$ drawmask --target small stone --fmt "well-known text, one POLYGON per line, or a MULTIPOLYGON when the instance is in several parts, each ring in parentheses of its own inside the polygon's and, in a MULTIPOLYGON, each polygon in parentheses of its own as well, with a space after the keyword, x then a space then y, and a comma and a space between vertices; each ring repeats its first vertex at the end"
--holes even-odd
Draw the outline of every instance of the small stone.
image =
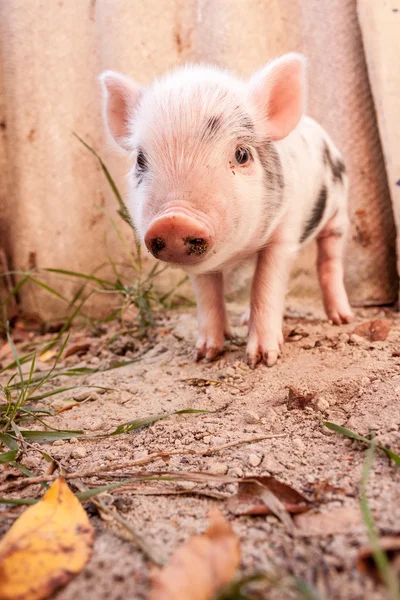
POLYGON ((75 392, 73 396, 74 400, 79 401, 83 401, 87 399, 90 396, 91 392, 91 391, 87 389, 88 390, 83 390, 79 392, 75 392))
POLYGON ((370 385, 371 381, 369 377, 365 376, 363 377, 362 377, 361 381, 361 385, 365 387, 366 386, 370 385))
POLYGON ((250 454, 247 461, 250 466, 252 467, 256 467, 260 465, 264 457, 256 454, 250 454))
POLYGON ((264 457, 263 466, 264 469, 270 473, 274 475, 279 474, 282 472, 283 468, 281 464, 271 455, 264 457))
POLYGON ((330 405, 328 401, 324 398, 320 398, 317 402, 317 408, 322 412, 323 412, 329 409, 330 405))
POLYGON ((236 491, 237 486, 235 484, 231 483, 226 486, 226 490, 228 493, 232 493, 232 494, 236 492, 237 490, 236 491))
POLYGON ((366 340, 362 337, 356 334, 352 334, 350 337, 349 342, 354 345, 366 345, 366 340))
POLYGON ((297 438, 293 438, 292 442, 293 444, 298 450, 303 451, 305 450, 305 445, 301 438, 295 437, 297 438))
POLYGON ((98 365, 100 362, 100 358, 97 356, 93 356, 90 361, 90 363, 94 365, 98 365))
POLYGON ((229 473, 232 477, 243 477, 243 471, 240 467, 236 467, 232 469, 231 469, 229 473))
POLYGON ((100 398, 98 393, 96 392, 91 392, 89 396, 88 397, 90 401, 96 401, 100 398))
POLYGON ((350 339, 350 338, 349 334, 342 332, 339 336, 339 340, 344 343, 348 343, 350 339))
POLYGON ((56 440, 53 444, 53 446, 60 446, 65 445, 66 441, 62 439, 58 439, 60 440, 56 440))
POLYGON ((88 429, 91 431, 96 431, 102 429, 104 423, 103 419, 99 418, 94 420, 93 420, 88 429))
POLYGON ((339 350, 343 350, 346 346, 345 342, 338 342, 335 347, 335 348, 339 350))
POLYGON ((50 406, 53 410, 58 411, 66 406, 66 405, 63 400, 59 399, 56 399, 52 401, 50 406))
POLYGON ((246 423, 253 424, 259 423, 260 419, 259 415, 256 412, 249 410, 244 413, 244 418, 246 423))
POLYGON ((236 370, 231 367, 227 367, 229 368, 226 368, 225 373, 227 377, 236 375, 236 370))
POLYGON ((208 472, 212 474, 219 475, 225 475, 228 471, 228 465, 221 463, 215 462, 217 463, 212 463, 209 467, 208 472))
POLYGON ((72 444, 74 444, 79 443, 79 439, 75 437, 71 437, 73 438, 70 438, 69 442, 72 444))
POLYGON ((116 454, 113 452, 107 452, 104 454, 104 458, 107 460, 111 461, 115 459, 116 458, 116 454))
POLYGON ((196 487, 196 483, 191 481, 182 481, 179 483, 179 487, 186 490, 192 490, 196 487))
POLYGON ((82 446, 77 446, 72 450, 71 457, 74 458, 82 458, 86 457, 87 453, 86 448, 82 446))

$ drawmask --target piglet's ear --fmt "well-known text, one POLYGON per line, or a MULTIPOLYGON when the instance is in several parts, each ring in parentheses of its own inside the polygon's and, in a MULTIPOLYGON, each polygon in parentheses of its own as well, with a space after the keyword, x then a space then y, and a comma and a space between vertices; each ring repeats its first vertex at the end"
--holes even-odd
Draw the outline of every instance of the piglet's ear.
POLYGON ((132 150, 129 138, 132 133, 130 126, 142 94, 142 90, 138 84, 131 79, 121 74, 111 71, 104 71, 99 78, 101 84, 103 96, 103 117, 106 127, 114 140, 118 145, 126 150, 132 150))
POLYGON ((305 71, 306 59, 302 54, 289 53, 271 62, 253 76, 250 80, 250 94, 261 114, 266 120, 267 136, 273 140, 278 140, 287 136, 298 124, 305 110, 305 71))

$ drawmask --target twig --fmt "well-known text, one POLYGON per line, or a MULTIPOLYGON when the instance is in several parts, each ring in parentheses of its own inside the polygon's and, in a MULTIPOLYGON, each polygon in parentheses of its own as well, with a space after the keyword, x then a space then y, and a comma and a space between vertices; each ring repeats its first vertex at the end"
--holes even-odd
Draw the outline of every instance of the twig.
MULTIPOLYGON (((104 465, 98 468, 79 471, 72 473, 68 473, 63 476, 68 480, 97 476, 105 473, 122 469, 145 465, 158 459, 178 455, 192 455, 207 456, 226 449, 237 446, 267 439, 286 437, 286 434, 268 434, 270 435, 258 436, 224 444, 205 450, 195 450, 191 449, 166 451, 156 452, 137 460, 116 463, 111 465, 104 465)), ((44 476, 31 477, 18 481, 8 483, 0 486, 0 494, 10 491, 45 482, 51 482, 55 480, 57 476, 42 475, 44 476)))
MULTIPOLYGON (((155 564, 159 566, 163 565, 165 561, 157 556, 153 551, 150 545, 135 529, 131 524, 120 515, 115 507, 112 509, 107 506, 100 497, 90 499, 96 505, 100 513, 104 513, 108 515, 121 526, 128 531, 133 541, 148 558, 155 564)), ((81 491, 86 491, 89 489, 79 480, 74 482, 74 485, 81 491)))

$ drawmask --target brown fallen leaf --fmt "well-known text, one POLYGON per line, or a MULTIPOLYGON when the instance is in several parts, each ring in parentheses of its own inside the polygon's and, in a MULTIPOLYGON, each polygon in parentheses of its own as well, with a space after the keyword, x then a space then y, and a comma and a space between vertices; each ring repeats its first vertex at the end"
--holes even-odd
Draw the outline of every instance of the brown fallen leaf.
MULTIPOLYGON (((400 579, 400 535, 395 536, 385 536, 379 539, 379 544, 383 551, 385 551, 392 568, 396 576, 400 579)), ((365 547, 360 549, 357 560, 357 568, 362 573, 366 573, 372 577, 377 583, 382 583, 380 573, 376 566, 373 556, 373 550, 369 547, 365 547)))
POLYGON ((312 503, 304 496, 288 485, 279 481, 271 476, 252 477, 261 484, 259 485, 255 482, 240 482, 238 488, 238 493, 230 498, 227 503, 229 511, 236 516, 243 515, 263 515, 270 514, 274 512, 265 500, 265 495, 263 491, 266 487, 278 498, 285 508, 287 512, 293 514, 306 512, 312 507, 312 503))
POLYGON ((64 585, 85 566, 91 555, 94 536, 94 532, 84 509, 63 479, 58 478, 38 503, 28 508, 16 521, 0 542, 0 600, 42 600, 64 585))
POLYGON ((175 550, 166 566, 153 578, 149 600, 212 600, 220 590, 230 583, 240 564, 240 551, 239 542, 231 526, 223 517, 219 511, 215 510, 210 513, 210 526, 204 534, 194 536, 175 550))
POLYGON ((294 410, 298 409, 302 410, 308 406, 312 405, 316 397, 316 393, 304 392, 296 389, 289 385, 288 390, 288 402, 287 406, 289 410, 294 410))
POLYGON ((346 531, 354 527, 359 527, 362 523, 361 511, 357 508, 341 508, 325 513, 320 513, 300 514, 294 517, 295 522, 298 534, 305 536, 332 535, 346 531))
POLYGON ((90 348, 93 342, 93 339, 82 339, 68 345, 65 350, 64 355, 64 359, 75 354, 81 353, 82 354, 86 353, 90 348))
POLYGON ((378 319, 357 325, 353 333, 360 336, 365 338, 372 342, 375 341, 385 341, 392 326, 392 321, 387 319, 378 319))

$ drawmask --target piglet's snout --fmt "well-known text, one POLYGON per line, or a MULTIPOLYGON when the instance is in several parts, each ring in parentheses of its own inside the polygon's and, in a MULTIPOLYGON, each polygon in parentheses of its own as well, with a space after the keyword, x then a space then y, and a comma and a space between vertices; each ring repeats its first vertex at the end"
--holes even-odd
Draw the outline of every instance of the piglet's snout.
POLYGON ((214 244, 213 237, 211 232, 206 225, 194 218, 190 217, 185 214, 174 213, 159 217, 150 224, 145 236, 145 242, 146 246, 153 256, 163 261, 181 264, 192 264, 200 261, 208 254, 214 244))

